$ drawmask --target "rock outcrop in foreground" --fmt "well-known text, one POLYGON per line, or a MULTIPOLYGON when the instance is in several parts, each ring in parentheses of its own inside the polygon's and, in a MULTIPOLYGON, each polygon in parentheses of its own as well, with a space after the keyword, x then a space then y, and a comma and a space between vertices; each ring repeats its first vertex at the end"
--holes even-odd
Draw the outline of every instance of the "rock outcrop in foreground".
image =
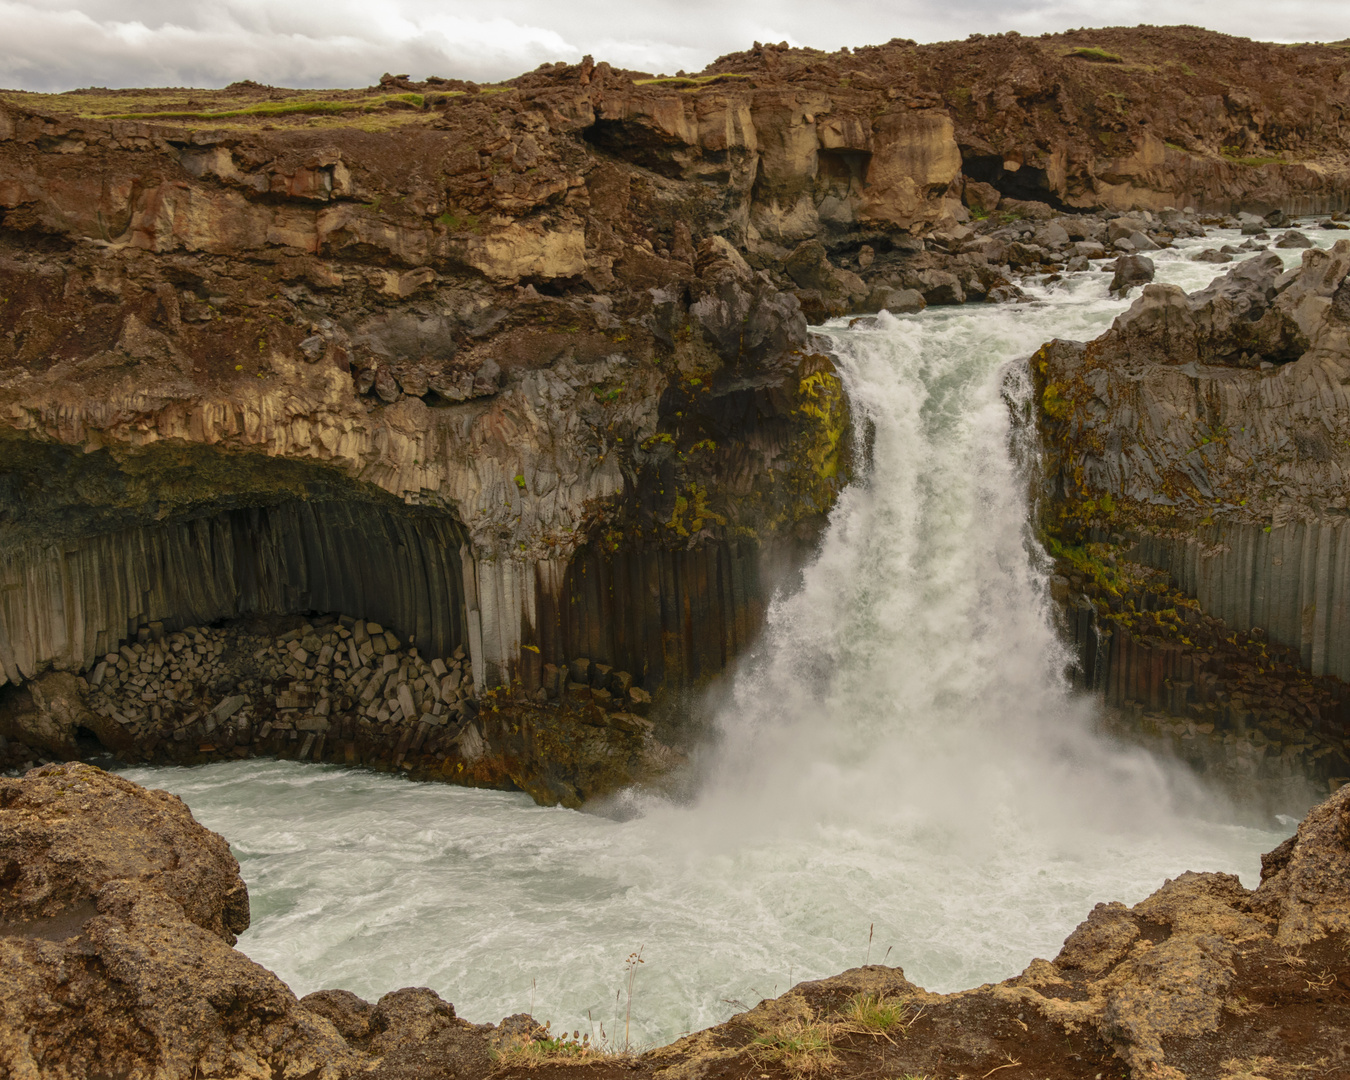
POLYGON ((1350 1076, 1350 786, 1311 811, 1294 836, 1264 858, 1261 885, 1249 892, 1231 875, 1184 873, 1135 906, 1100 903, 1069 937, 1055 960, 1034 960, 1020 977, 948 996, 931 994, 907 981, 899 968, 870 966, 798 987, 723 1024, 642 1055, 606 1057, 557 1046, 527 1017, 510 1017, 498 1026, 469 1024, 429 989, 397 989, 373 1006, 344 991, 322 991, 298 1000, 278 979, 231 947, 248 922, 247 891, 223 839, 198 825, 180 800, 82 764, 54 764, 0 784, 0 1069, 19 1080, 83 1080, 92 1076, 193 1080, 198 1077, 470 1079, 547 1069, 550 1075, 700 1077, 881 1076, 985 1077, 1000 1068, 1013 1078, 1133 1077, 1137 1080, 1277 1080, 1350 1076))

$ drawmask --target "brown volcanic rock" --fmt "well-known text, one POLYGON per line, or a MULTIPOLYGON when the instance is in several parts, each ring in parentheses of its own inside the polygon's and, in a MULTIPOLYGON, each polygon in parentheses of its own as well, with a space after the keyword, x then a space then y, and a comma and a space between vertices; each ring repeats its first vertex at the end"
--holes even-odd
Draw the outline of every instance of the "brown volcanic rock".
POLYGON ((1005 197, 1123 210, 1193 205, 1202 210, 1274 209, 1299 190, 1344 206, 1344 174, 1348 161, 1346 135, 1335 123, 1350 94, 1343 46, 1265 44, 1192 27, 1144 27, 1083 30, 1029 37, 1010 33, 928 45, 899 41, 827 55, 769 45, 720 59, 711 70, 753 73, 754 78, 831 91, 886 87, 886 94, 916 107, 941 106, 951 117, 966 179, 991 184, 1005 197))
POLYGON ((1350 933, 1350 785, 1346 785, 1333 797, 1310 811, 1301 823, 1295 836, 1263 859, 1262 881, 1253 898, 1257 908, 1278 921, 1277 941, 1285 945, 1298 946, 1330 935, 1350 933))
POLYGON ((0 953, 0 1061, 9 1077, 73 1080, 102 1075, 184 1078, 200 1075, 337 1077, 356 1067, 358 1059, 328 1022, 302 1009, 282 982, 232 948, 234 934, 248 927, 247 892, 224 839, 198 825, 180 799, 165 792, 150 791, 87 765, 48 765, 19 780, 0 779, 0 877, 4 882, 0 953))
POLYGON ((517 1026, 470 1025, 430 989, 409 987, 386 994, 373 1006, 345 991, 319 991, 300 1001, 277 977, 230 946, 248 923, 248 897, 236 863, 222 837, 200 826, 177 796, 144 788, 85 764, 71 763, 35 769, 21 779, 0 778, 0 1073, 16 1080, 82 1080, 102 1076, 186 1080, 211 1076, 332 1080, 359 1076, 481 1078, 491 1068, 492 1037, 505 1046, 517 1026))
POLYGON ((110 883, 136 882, 139 887, 160 893, 179 905, 186 920, 232 945, 249 924, 248 894, 225 840, 197 824, 181 799, 164 791, 151 791, 95 768, 75 764, 38 769, 24 780, 0 778, 0 879, 6 886, 0 897, 0 922, 31 937, 46 937, 48 924, 69 927, 80 910, 88 914, 110 883))

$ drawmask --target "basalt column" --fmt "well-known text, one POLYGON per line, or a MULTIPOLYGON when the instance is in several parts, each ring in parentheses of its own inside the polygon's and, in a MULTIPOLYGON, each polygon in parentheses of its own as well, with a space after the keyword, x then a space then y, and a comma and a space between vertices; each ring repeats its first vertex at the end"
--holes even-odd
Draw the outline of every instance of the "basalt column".
POLYGON ((430 655, 449 655, 457 646, 469 644, 461 551, 466 539, 462 526, 446 513, 358 501, 296 501, 224 511, 165 524, 135 526, 104 534, 49 542, 32 539, 0 551, 0 659, 4 681, 19 682, 51 667, 77 670, 115 648, 140 626, 156 621, 169 631, 246 615, 340 611, 396 627, 430 655))

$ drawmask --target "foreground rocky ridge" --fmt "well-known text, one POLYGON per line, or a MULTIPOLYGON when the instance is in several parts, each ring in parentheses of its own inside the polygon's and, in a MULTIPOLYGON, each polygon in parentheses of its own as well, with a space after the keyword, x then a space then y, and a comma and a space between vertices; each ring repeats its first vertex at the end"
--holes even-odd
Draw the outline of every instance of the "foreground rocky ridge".
POLYGON ((767 1077, 822 1075, 986 1076, 995 1068, 1034 1077, 1236 1078, 1350 1075, 1350 787, 1311 811, 1295 835, 1263 859, 1262 883, 1250 892, 1229 874, 1183 874, 1134 907, 1100 903, 1052 961, 1036 960, 1016 979, 955 994, 934 995, 908 982, 899 968, 866 967, 798 987, 721 1025, 653 1051, 614 1058, 559 1044, 527 1017, 510 1017, 498 1026, 469 1024, 429 989, 394 990, 373 1006, 344 991, 322 991, 298 1000, 280 981, 230 946, 248 924, 247 894, 225 842, 196 823, 181 801, 85 765, 48 765, 20 779, 0 779, 0 1060, 9 1075, 35 1080, 111 1075, 181 1080, 197 1076, 470 1078, 535 1074, 767 1077))

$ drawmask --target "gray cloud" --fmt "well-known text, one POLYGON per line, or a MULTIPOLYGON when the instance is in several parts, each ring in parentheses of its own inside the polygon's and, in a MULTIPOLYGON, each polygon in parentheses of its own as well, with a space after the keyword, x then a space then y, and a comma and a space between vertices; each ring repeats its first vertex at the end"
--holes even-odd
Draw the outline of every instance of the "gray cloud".
POLYGON ((1263 40, 1334 40, 1350 33, 1343 0, 1230 0, 1220 9, 1209 0, 950 0, 945 4, 843 0, 828 6, 799 0, 647 0, 643 4, 613 0, 501 0, 491 5, 452 2, 436 6, 403 0, 158 0, 0 0, 0 87, 58 91, 83 86, 221 85, 244 78, 290 86, 357 86, 373 83, 384 70, 491 81, 516 75, 546 61, 576 61, 584 52, 616 64, 659 72, 699 69, 720 54, 748 47, 754 39, 827 48, 884 42, 895 36, 934 41, 1009 30, 1030 34, 1076 27, 1188 22, 1263 40))

